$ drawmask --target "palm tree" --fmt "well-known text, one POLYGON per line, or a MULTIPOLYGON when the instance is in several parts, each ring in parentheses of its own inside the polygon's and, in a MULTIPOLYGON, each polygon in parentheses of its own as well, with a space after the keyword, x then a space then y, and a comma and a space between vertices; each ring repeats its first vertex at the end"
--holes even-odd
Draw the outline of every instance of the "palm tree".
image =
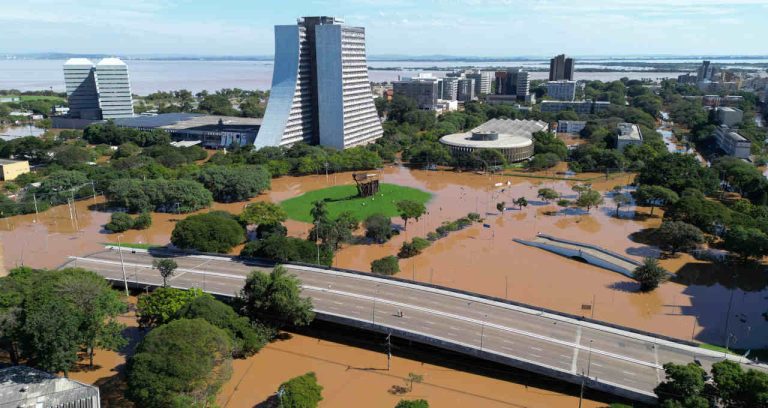
POLYGON ((654 290, 664 281, 668 278, 669 274, 667 270, 660 266, 657 259, 649 257, 647 257, 643 260, 643 264, 637 267, 632 273, 632 277, 640 283, 640 290, 646 292, 654 290))

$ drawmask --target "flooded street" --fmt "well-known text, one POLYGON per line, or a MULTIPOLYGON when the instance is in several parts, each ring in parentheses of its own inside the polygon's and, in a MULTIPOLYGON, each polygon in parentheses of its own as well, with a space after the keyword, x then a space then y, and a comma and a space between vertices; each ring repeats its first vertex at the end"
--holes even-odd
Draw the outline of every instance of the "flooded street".
MULTIPOLYGON (((372 260, 396 254, 402 242, 417 236, 423 237, 446 221, 454 220, 472 212, 481 213, 490 229, 478 224, 437 241, 418 256, 400 261, 400 277, 462 289, 579 315, 688 340, 724 343, 726 324, 736 347, 765 347, 768 326, 761 315, 765 310, 766 282, 762 268, 740 271, 734 276, 730 269, 698 261, 687 255, 661 262, 688 285, 672 282, 664 283, 657 291, 646 294, 636 293, 637 283, 621 275, 513 242, 514 238, 531 239, 539 232, 600 246, 640 260, 645 256, 658 256, 658 250, 630 240, 630 234, 660 225, 660 210, 654 217, 634 217, 635 207, 622 207, 618 219, 608 193, 604 205, 589 212, 571 209, 565 213, 553 203, 546 203, 536 198, 538 188, 551 187, 565 198, 574 199, 573 181, 541 179, 444 171, 422 171, 388 166, 381 177, 384 182, 420 188, 435 194, 427 205, 428 213, 419 220, 409 222, 408 229, 384 245, 349 245, 337 253, 333 266, 368 271, 372 260), (525 196, 531 205, 521 210, 511 204, 514 198, 525 196), (496 202, 505 201, 507 209, 502 215, 496 211, 496 202), (730 303, 731 315, 726 316, 730 303)), ((99 250, 104 242, 117 242, 117 234, 109 234, 102 229, 110 214, 99 210, 103 198, 80 201, 76 205, 76 218, 71 220, 67 206, 59 206, 37 216, 33 214, 0 220, 0 256, 6 269, 23 264, 36 267, 57 267, 70 255, 82 255, 99 250)), ((270 200, 276 202, 330 185, 354 183, 349 172, 327 176, 285 177, 273 180, 272 191, 251 201, 270 200)), ((153 214, 153 227, 144 231, 129 230, 122 234, 121 242, 167 244, 175 222, 187 215, 153 214)), ((582 177, 595 177, 593 187, 602 191, 631 182, 632 175, 621 175, 607 181, 597 175, 578 175, 582 177)), ((306 236, 310 224, 290 220, 287 224, 290 236, 306 236)), ((216 204, 212 208, 239 213, 246 203, 216 204)), ((402 219, 392 218, 395 225, 402 225, 402 219)))

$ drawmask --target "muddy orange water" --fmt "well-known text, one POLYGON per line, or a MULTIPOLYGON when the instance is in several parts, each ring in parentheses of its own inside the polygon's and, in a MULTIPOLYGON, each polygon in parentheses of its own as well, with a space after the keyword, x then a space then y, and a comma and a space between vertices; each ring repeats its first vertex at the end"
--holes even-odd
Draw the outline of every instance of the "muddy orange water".
MULTIPOLYGON (((246 359, 234 360, 232 376, 223 386, 216 402, 223 408, 253 407, 270 398, 284 381, 313 370, 324 389, 321 407, 365 406, 370 407, 392 407, 402 398, 413 399, 424 398, 436 407, 546 407, 575 406, 579 403, 575 387, 567 386, 571 391, 567 394, 560 393, 564 386, 553 379, 526 380, 523 372, 511 373, 504 369, 489 367, 480 369, 490 375, 477 374, 471 358, 455 369, 411 358, 393 356, 390 370, 386 370, 386 355, 366 348, 358 348, 327 339, 322 334, 320 339, 292 333, 288 339, 276 341, 268 345, 257 354, 246 359), (414 385, 413 391, 402 396, 391 395, 388 391, 393 385, 405 385, 405 379, 411 372, 424 376, 424 382, 414 385), (510 375, 515 375, 520 384, 504 380, 510 375)), ((128 327, 124 332, 132 341, 122 352, 96 350, 93 369, 88 368, 87 359, 82 360, 69 375, 74 380, 99 385, 104 406, 134 406, 124 401, 125 383, 124 379, 126 355, 130 355, 144 333, 137 328, 135 313, 129 312, 118 319, 128 327)), ((584 407, 604 407, 608 401, 597 402, 586 398, 584 407)), ((601 394, 598 398, 611 398, 601 394)), ((132 297, 131 302, 135 304, 136 299, 132 297)))
MULTIPOLYGON (((622 208, 618 219, 610 200, 588 213, 574 210, 563 213, 555 204, 542 202, 535 197, 541 187, 552 187, 566 198, 574 199, 573 181, 539 179, 442 171, 418 171, 400 167, 388 167, 383 172, 382 181, 421 188, 435 194, 428 204, 428 213, 416 222, 409 222, 408 229, 384 245, 354 245, 345 247, 336 255, 334 266, 368 271, 371 260, 396 253, 403 240, 425 235, 442 223, 476 211, 482 214, 489 229, 477 224, 438 241, 420 255, 400 262, 400 277, 435 283, 580 315, 593 315, 597 319, 680 338, 724 344, 727 325, 732 345, 739 347, 765 347, 768 325, 760 314, 767 310, 764 267, 736 271, 695 260, 687 256, 662 261, 663 265, 680 276, 688 285, 670 282, 649 294, 636 293, 637 283, 621 275, 513 242, 513 238, 530 239, 540 232, 599 245, 638 259, 659 254, 656 249, 631 241, 629 234, 660 224, 659 210, 654 218, 633 218, 635 207, 622 208), (511 204, 514 198, 525 196, 531 204, 520 211, 511 204), (501 215, 496 210, 496 202, 505 201, 509 209, 501 215), (584 309, 594 303, 593 311, 584 309)), ((79 201, 75 207, 76 219, 71 219, 67 206, 56 207, 43 214, 0 219, 0 255, 6 269, 22 263, 39 267, 52 267, 63 263, 67 255, 80 255, 99 250, 101 242, 117 242, 117 236, 102 230, 110 214, 98 210, 101 198, 79 201)), ((272 190, 251 201, 270 200, 276 202, 329 185, 353 183, 349 172, 327 176, 284 177, 274 180, 272 190)), ((145 231, 127 231, 122 236, 123 242, 168 243, 174 222, 186 215, 153 214, 153 226, 145 231)), ((605 191, 631 182, 631 174, 604 180, 597 174, 592 187, 605 191)), ((290 220, 287 224, 290 235, 305 236, 310 225, 290 220)), ((246 203, 214 204, 215 209, 239 212, 246 203)), ((556 175, 556 170, 539 174, 556 175)))

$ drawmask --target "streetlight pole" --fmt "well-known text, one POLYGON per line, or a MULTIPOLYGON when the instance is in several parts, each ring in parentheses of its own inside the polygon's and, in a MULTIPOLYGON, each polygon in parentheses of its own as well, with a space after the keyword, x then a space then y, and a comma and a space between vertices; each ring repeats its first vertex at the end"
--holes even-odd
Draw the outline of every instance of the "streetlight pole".
POLYGON ((590 369, 591 365, 591 352, 592 344, 593 340, 590 340, 589 345, 588 359, 587 372, 586 377, 584 376, 584 372, 582 369, 582 379, 580 392, 579 407, 580 408, 582 407, 583 398, 586 378, 590 377, 589 376, 590 369))
POLYGON ((118 246, 121 264, 122 273, 123 275, 125 292, 126 296, 129 296, 129 291, 127 282, 127 278, 124 261, 123 257, 121 241, 121 236, 123 235, 118 235, 118 246))
POLYGON ((483 321, 481 323, 481 331, 480 348, 481 353, 483 350, 484 330, 485 323, 487 319, 487 314, 485 314, 484 317, 483 321))

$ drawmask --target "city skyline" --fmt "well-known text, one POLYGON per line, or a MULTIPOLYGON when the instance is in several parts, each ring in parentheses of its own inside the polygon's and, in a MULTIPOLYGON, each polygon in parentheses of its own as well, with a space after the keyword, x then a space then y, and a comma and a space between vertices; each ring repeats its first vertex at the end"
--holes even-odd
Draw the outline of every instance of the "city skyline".
POLYGON ((193 1, 173 1, 161 4, 145 0, 129 2, 85 0, 78 1, 31 0, 22 4, 6 4, 0 19, 0 35, 7 40, 0 53, 45 52, 129 54, 206 55, 272 55, 273 25, 293 22, 300 15, 330 15, 342 18, 350 25, 367 27, 370 55, 537 56, 564 53, 571 55, 748 55, 765 54, 760 41, 768 32, 760 17, 768 11, 768 5, 758 0, 684 0, 662 1, 615 0, 608 2, 589 0, 575 4, 561 0, 542 2, 521 0, 435 0, 424 2, 393 0, 385 7, 372 0, 331 1, 317 0, 308 3, 295 0, 282 1, 279 9, 237 0, 226 0, 215 4, 193 1), (505 38, 527 40, 523 41, 497 41, 505 38))

